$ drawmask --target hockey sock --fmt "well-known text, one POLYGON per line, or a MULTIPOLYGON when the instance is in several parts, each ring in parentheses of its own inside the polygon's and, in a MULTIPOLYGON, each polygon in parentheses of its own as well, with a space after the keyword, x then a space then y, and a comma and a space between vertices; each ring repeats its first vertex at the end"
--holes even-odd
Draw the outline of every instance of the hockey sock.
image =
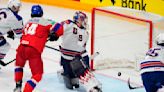
POLYGON ((37 74, 33 76, 32 79, 27 81, 25 85, 24 91, 22 92, 32 92, 36 86, 37 83, 41 80, 42 76, 42 74, 37 74))
POLYGON ((15 82, 18 82, 22 80, 23 74, 23 68, 15 68, 15 82))
POLYGON ((32 92, 35 87, 36 87, 36 82, 35 84, 34 80, 28 80, 25 85, 25 87, 23 92, 32 92))

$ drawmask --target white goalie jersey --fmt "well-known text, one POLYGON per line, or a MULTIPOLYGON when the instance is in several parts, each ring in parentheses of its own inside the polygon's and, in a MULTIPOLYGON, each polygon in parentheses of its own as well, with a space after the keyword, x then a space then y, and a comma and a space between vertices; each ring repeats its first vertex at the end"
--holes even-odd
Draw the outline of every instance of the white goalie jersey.
POLYGON ((13 12, 8 8, 3 8, 1 9, 0 10, 0 36, 4 35, 9 31, 13 31, 16 35, 14 36, 19 36, 19 38, 21 34, 21 30, 23 27, 23 22, 22 17, 18 15, 18 14, 13 12))
POLYGON ((82 54, 82 56, 83 56, 87 55, 86 48, 87 47, 85 47, 89 37, 89 33, 88 32, 85 28, 81 28, 76 25, 73 21, 69 20, 68 20, 66 21, 65 21, 61 24, 63 24, 63 29, 62 42, 61 46, 62 56, 67 59, 70 60, 72 60, 74 56, 74 55, 78 54, 82 54))
POLYGON ((141 74, 147 72, 162 71, 164 71, 164 48, 162 47, 157 47, 155 48, 151 48, 146 54, 145 60, 141 61, 140 65, 141 73, 141 74))

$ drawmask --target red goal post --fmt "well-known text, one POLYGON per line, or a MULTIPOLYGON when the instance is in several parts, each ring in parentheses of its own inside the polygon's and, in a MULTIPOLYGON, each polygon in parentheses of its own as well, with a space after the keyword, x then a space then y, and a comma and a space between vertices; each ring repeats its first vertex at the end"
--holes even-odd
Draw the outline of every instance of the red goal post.
MULTIPOLYGON (((117 17, 126 19, 131 20, 134 22, 141 22, 146 23, 146 26, 148 23, 148 30, 149 30, 148 34, 149 32, 148 36, 149 34, 148 39, 148 44, 147 49, 152 47, 153 45, 153 24, 152 20, 144 19, 145 18, 140 18, 126 14, 121 13, 106 9, 97 8, 93 8, 92 12, 91 25, 91 48, 90 46, 91 50, 91 55, 96 52, 95 49, 96 47, 95 46, 96 40, 94 39, 98 39, 94 36, 96 36, 95 32, 100 31, 104 31, 102 30, 96 30, 96 27, 99 25, 95 25, 96 19, 97 12, 102 13, 103 13, 102 15, 106 17, 107 16, 108 18, 108 14, 109 15, 113 17, 114 15, 114 18, 118 18, 117 17)), ((91 68, 92 70, 95 69, 95 64, 94 60, 96 59, 92 60, 91 61, 91 68)), ((102 54, 100 50, 100 55, 103 54, 103 52, 102 54)), ((110 48, 107 49, 110 51, 110 49, 110 48)), ((102 62, 104 61, 100 61, 98 62, 102 62)), ((105 45, 105 40, 104 43, 105 45)), ((124 25, 123 23, 122 25, 124 25)), ((101 26, 100 24, 99 26, 101 26)), ((110 53, 111 53, 111 52, 108 52, 110 53)), ((114 53, 113 51, 112 53, 114 53)), ((116 53, 118 53, 117 51, 116 53)))

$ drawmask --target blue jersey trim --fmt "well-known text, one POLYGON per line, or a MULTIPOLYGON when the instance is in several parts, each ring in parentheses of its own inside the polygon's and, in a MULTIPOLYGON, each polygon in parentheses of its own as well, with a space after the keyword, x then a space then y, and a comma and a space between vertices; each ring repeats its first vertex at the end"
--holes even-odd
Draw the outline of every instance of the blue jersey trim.
POLYGON ((15 12, 10 9, 13 13, 18 21, 22 20, 22 17, 15 12))
POLYGON ((160 68, 158 67, 163 68, 164 68, 164 66, 158 65, 154 66, 149 66, 141 68, 141 69, 152 68, 154 67, 155 69, 155 67, 160 68))
POLYGON ((17 68, 16 67, 15 72, 23 72, 23 68, 17 68))
POLYGON ((0 46, 4 46, 2 45, 6 44, 6 40, 4 39, 0 42, 0 46))
POLYGON ((27 83, 29 83, 34 89, 36 85, 32 80, 31 80, 27 81, 27 83))
POLYGON ((54 33, 55 32, 59 29, 61 25, 58 23, 56 24, 55 25, 53 29, 54 33))
POLYGON ((140 63, 143 64, 151 62, 161 62, 159 60, 155 61, 156 60, 152 61, 145 61, 140 63))

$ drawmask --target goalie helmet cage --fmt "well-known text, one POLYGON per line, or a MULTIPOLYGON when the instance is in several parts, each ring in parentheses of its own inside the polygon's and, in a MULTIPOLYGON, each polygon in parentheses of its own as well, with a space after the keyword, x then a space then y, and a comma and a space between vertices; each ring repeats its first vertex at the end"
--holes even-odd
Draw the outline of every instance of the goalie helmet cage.
POLYGON ((93 60, 91 60, 91 68, 92 70, 97 69, 107 68, 118 67, 123 68, 121 67, 135 68, 139 68, 138 66, 139 61, 143 58, 146 51, 154 45, 153 41, 156 35, 160 33, 162 31, 158 29, 156 29, 156 34, 153 33, 154 29, 153 22, 161 19, 162 18, 157 15, 149 14, 145 12, 132 9, 128 9, 115 7, 110 7, 104 8, 93 8, 92 12, 91 27, 91 56, 94 52, 99 51, 100 55, 93 60))

